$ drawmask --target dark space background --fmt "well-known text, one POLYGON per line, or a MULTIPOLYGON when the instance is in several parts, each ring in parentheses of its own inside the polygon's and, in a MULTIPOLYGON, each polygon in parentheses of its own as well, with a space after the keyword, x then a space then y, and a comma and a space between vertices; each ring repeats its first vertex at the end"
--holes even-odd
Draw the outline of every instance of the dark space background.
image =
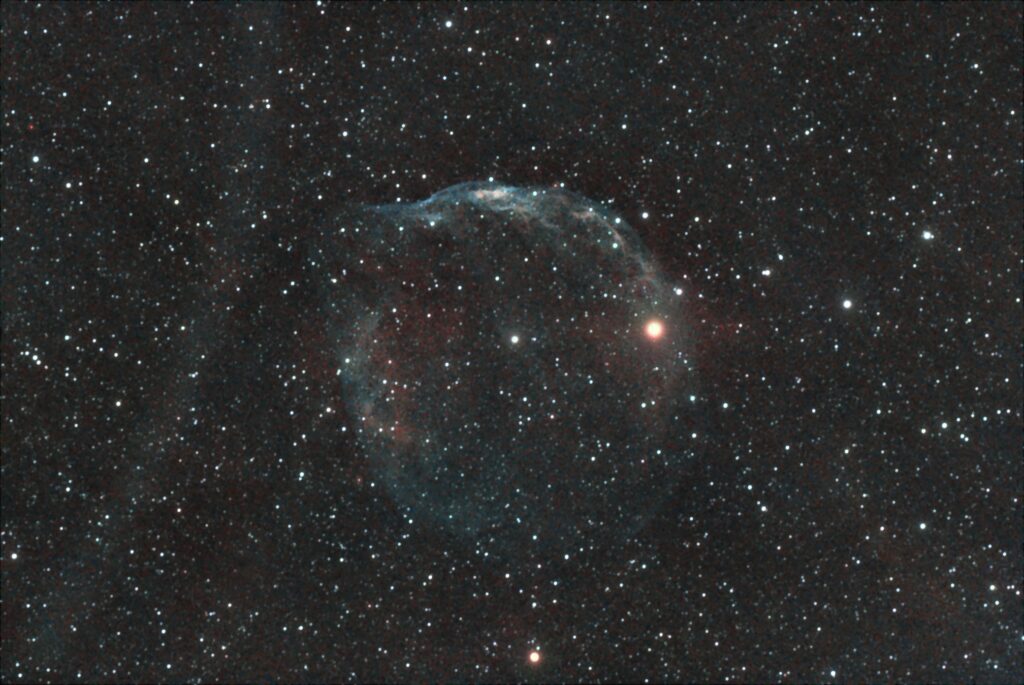
POLYGON ((3 681, 444 681, 575 680, 1015 682, 1023 679, 1021 453, 1022 7, 1018 3, 890 4, 114 4, 5 3, 2 7, 2 676, 3 681), (379 486, 349 430, 306 249, 343 204, 419 200, 455 183, 490 179, 519 186, 559 186, 605 203, 636 228, 668 279, 685 286, 706 417, 702 452, 648 525, 624 544, 590 549, 570 563, 487 559, 404 514, 379 486))

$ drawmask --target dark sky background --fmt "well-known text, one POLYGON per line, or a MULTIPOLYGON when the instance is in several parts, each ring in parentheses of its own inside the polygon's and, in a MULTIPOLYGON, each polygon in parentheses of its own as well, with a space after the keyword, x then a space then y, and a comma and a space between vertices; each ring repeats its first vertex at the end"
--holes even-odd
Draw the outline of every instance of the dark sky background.
POLYGON ((825 4, 115 4, 6 3, 2 10, 2 679, 6 681, 187 681, 1019 681, 1024 678, 1022 612, 1022 8, 1019 3, 825 4), (589 545, 567 562, 532 554, 493 560, 404 511, 377 479, 345 410, 309 250, 346 205, 421 200, 455 183, 490 179, 515 186, 563 187, 609 206, 637 230, 667 280, 684 288, 704 424, 700 449, 646 527, 619 545, 589 545))

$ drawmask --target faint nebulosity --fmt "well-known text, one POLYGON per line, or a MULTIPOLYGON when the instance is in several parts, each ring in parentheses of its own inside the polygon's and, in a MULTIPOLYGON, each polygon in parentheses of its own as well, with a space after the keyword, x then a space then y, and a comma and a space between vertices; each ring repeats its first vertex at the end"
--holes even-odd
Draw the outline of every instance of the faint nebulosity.
POLYGON ((321 276, 325 310, 344 396, 370 466, 412 518, 422 517, 472 541, 485 556, 496 550, 521 562, 525 555, 544 560, 567 556, 635 531, 675 484, 682 467, 692 459, 696 440, 696 384, 680 290, 672 291, 628 224, 591 201, 560 190, 515 188, 486 183, 457 185, 418 203, 347 211, 328 225, 308 265, 321 276), (668 339, 656 340, 641 333, 645 326, 664 321, 674 328, 668 339))
POLYGON ((739 3, 110 4, 2 4, 2 345, 0 678, 5 682, 515 682, 1018 682, 1024 679, 1022 484, 1022 9, 1019 3, 824 4, 739 3))

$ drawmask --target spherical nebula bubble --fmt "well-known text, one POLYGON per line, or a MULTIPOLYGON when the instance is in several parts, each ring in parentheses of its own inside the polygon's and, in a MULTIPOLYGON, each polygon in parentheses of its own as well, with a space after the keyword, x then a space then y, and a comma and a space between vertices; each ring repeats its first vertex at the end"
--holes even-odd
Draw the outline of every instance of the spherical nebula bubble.
POLYGON ((377 478, 411 518, 428 522, 495 554, 562 552, 619 541, 635 532, 673 487, 694 453, 692 394, 697 384, 681 299, 665 281, 629 225, 593 201, 562 190, 507 187, 489 182, 457 185, 418 203, 365 207, 332 218, 314 262, 323 278, 329 338, 337 358, 341 390, 360 442, 377 478), (650 336, 652 319, 659 334, 650 336))

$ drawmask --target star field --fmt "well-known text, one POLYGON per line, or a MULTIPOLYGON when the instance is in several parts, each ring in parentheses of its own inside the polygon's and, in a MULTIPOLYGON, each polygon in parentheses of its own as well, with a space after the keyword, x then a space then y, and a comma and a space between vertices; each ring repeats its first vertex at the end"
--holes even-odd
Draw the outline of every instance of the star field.
POLYGON ((1022 477, 1022 10, 1020 4, 534 4, 69 4, 2 4, 2 476, 0 677, 5 682, 187 681, 1014 682, 1024 680, 1022 477))

